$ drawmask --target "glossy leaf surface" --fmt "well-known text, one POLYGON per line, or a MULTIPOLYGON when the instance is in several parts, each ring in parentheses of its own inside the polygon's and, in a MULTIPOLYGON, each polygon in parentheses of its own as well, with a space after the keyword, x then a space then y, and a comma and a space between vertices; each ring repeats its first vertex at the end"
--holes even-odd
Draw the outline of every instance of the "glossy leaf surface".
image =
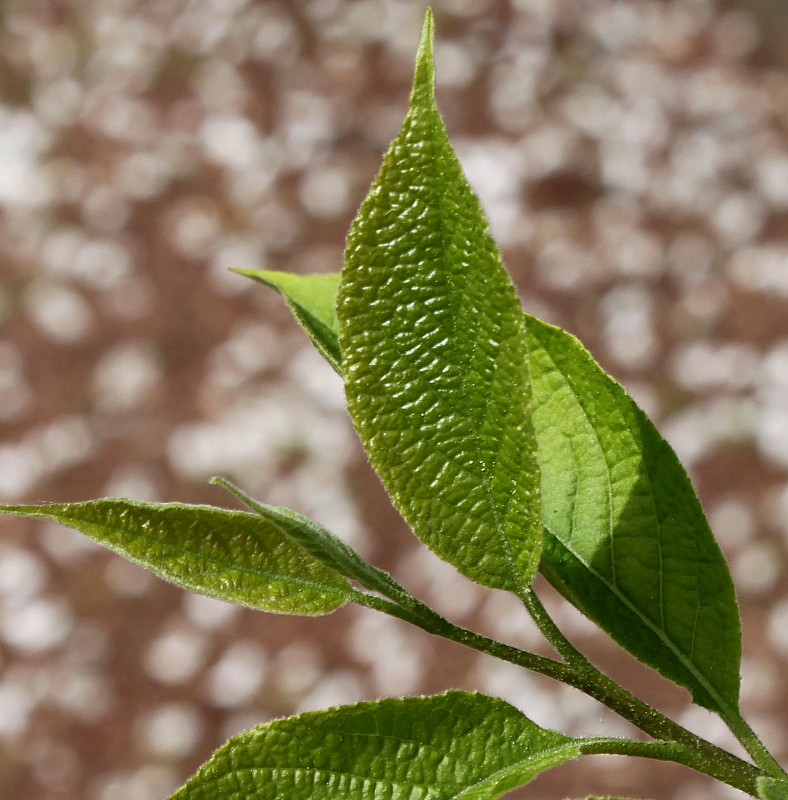
POLYGON ((78 530, 105 546, 185 589, 271 612, 304 615, 324 614, 334 610, 349 600, 351 591, 346 579, 321 564, 292 542, 274 525, 253 514, 209 507, 174 504, 143 503, 121 499, 104 499, 82 503, 36 506, 2 506, 0 512, 49 519, 78 530))
MULTIPOLYGON (((531 361, 534 415, 542 481, 543 509, 547 533, 541 568, 568 599, 613 636, 622 646, 669 678, 690 689, 697 702, 713 708, 737 704, 740 646, 738 611, 727 566, 712 535, 690 481, 673 452, 623 388, 603 371, 579 341, 564 331, 526 315, 531 361)), ((323 330, 319 335, 337 340, 338 330, 323 330)))
POLYGON ((530 581, 538 565, 542 535, 538 469, 530 410, 530 383, 526 340, 520 305, 490 234, 483 212, 462 171, 435 106, 432 55, 432 20, 428 13, 421 42, 409 110, 401 131, 386 154, 381 171, 350 230, 337 303, 343 369, 348 407, 369 458, 395 504, 416 533, 429 547, 475 582, 520 592, 530 581))
POLYGON ((561 734, 540 728, 507 703, 487 696, 453 691, 439 696, 380 700, 307 713, 265 724, 233 739, 223 746, 171 800, 399 800, 492 800, 550 767, 579 755, 577 743, 561 734))

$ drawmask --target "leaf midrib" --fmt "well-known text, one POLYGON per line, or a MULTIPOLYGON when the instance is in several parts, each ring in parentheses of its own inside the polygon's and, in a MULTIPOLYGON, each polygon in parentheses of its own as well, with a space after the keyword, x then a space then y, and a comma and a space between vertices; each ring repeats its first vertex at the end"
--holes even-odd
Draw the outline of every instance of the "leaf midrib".
MULTIPOLYGON (((509 577, 513 584, 521 592, 525 587, 514 560, 509 541, 505 534, 492 492, 490 475, 494 473, 500 448, 496 449, 496 458, 490 466, 483 460, 479 429, 473 421, 472 415, 468 414, 473 445, 477 462, 485 467, 482 472, 481 485, 493 518, 493 526, 501 545, 503 558, 509 569, 509 577)), ((433 172, 433 177, 436 177, 436 130, 446 133, 436 108, 432 107, 429 110, 430 134, 429 140, 432 151, 432 157, 429 162, 433 172)), ((445 193, 439 193, 440 219, 439 231, 441 259, 445 260, 446 249, 445 244, 445 193)), ((467 376, 465 370, 459 369, 461 392, 466 414, 469 407, 468 397, 467 376)), ((451 268, 444 271, 452 295, 452 307, 456 304, 457 291, 451 268)), ((457 341, 457 314, 453 307, 452 320, 453 329, 452 333, 453 341, 457 341)), ((501 353, 499 348, 493 371, 493 377, 498 369, 498 360, 501 353)), ((485 414, 489 403, 488 397, 485 403, 485 414)), ((456 353, 456 348, 451 349, 456 353)))
MULTIPOLYGON (((544 765, 554 765, 565 759, 555 759, 560 754, 565 753, 580 756, 580 748, 571 741, 545 750, 540 750, 538 756, 527 757, 484 776, 471 785, 449 788, 450 794, 444 794, 440 791, 445 788, 445 784, 436 782, 422 783, 415 781, 400 781, 379 776, 371 776, 345 770, 339 770, 322 767, 292 765, 273 765, 263 764, 233 768, 226 773, 202 781, 203 787, 212 783, 219 784, 237 773, 276 772, 346 777, 366 783, 381 784, 392 787, 421 788, 431 792, 439 793, 440 800, 460 800, 488 784, 498 781, 526 767, 544 765)), ((420 742, 419 747, 426 746, 420 742)))
MULTIPOLYGON (((211 784, 221 784, 231 776, 241 773, 275 772, 345 777, 365 783, 382 784, 392 787, 413 788, 421 788, 431 792, 439 791, 439 786, 435 784, 426 784, 415 782, 405 782, 379 777, 371 777, 348 771, 342 771, 333 769, 304 766, 266 765, 256 765, 245 767, 234 767, 226 773, 210 778, 202 778, 201 783, 202 788, 211 784)), ((441 797, 440 800, 452 800, 459 795, 455 795, 445 798, 441 797)))

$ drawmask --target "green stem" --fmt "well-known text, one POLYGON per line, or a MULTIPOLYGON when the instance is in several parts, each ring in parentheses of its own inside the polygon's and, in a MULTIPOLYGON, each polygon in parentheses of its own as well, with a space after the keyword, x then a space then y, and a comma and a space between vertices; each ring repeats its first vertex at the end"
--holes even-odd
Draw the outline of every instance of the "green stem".
MULTIPOLYGON (((762 770, 690 732, 633 695, 594 667, 576 650, 578 661, 574 664, 564 663, 511 646, 453 624, 411 596, 408 608, 373 595, 358 592, 352 597, 355 602, 404 620, 430 633, 450 640, 574 687, 595 699, 662 743, 676 745, 679 749, 655 748, 655 752, 676 753, 688 757, 678 761, 745 791, 755 796, 755 780, 766 773, 762 770), (691 751, 695 754, 690 761, 687 754, 691 751)), ((670 755, 667 760, 678 760, 670 755)))
MULTIPOLYGON (((551 618, 533 589, 529 586, 521 596, 527 610, 543 634, 565 661, 583 673, 590 674, 595 673, 603 679, 610 680, 602 673, 579 651, 569 642, 551 618)), ((783 778, 788 776, 764 745, 737 709, 726 709, 721 715, 731 730, 753 759, 756 765, 765 772, 777 778, 783 778)), ((674 736, 677 741, 682 741, 674 736)))
POLYGON ((533 589, 529 587, 521 596, 523 603, 539 629, 558 653, 577 675, 582 685, 572 684, 594 697, 657 739, 672 740, 692 745, 696 744, 697 736, 658 712, 622 687, 593 665, 586 656, 572 645, 551 618, 533 589), (646 720, 648 724, 647 728, 635 719, 646 720))
POLYGON ((592 667, 586 656, 574 647, 563 634, 549 615, 533 588, 528 587, 520 596, 527 611, 541 632, 567 664, 582 668, 592 667))
POLYGON ((656 741, 643 742, 616 738, 591 738, 583 740, 581 750, 584 755, 607 754, 641 757, 674 762, 695 769, 757 798, 757 775, 750 772, 744 774, 729 763, 709 758, 707 754, 690 746, 676 742, 656 741))
POLYGON ((730 709, 721 715, 728 726, 756 763, 763 771, 779 779, 788 779, 788 773, 784 770, 743 717, 738 709, 730 709))
POLYGON ((385 599, 358 592, 351 597, 358 604, 381 611, 410 623, 430 633, 450 640, 525 668, 561 681, 565 680, 566 667, 562 663, 488 638, 482 635, 455 625, 427 607, 422 607, 430 614, 422 614, 419 608, 420 602, 416 600, 415 607, 407 608, 385 599))

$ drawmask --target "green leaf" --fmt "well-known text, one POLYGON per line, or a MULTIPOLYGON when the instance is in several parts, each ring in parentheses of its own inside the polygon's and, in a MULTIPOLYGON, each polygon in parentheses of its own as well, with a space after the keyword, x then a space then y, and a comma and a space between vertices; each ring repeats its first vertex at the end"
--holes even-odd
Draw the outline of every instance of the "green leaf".
POLYGON ((103 499, 88 502, 37 506, 0 506, 0 512, 49 519, 78 530, 105 546, 183 588, 229 601, 276 613, 315 615, 331 612, 351 599, 352 590, 344 578, 321 564, 289 540, 276 526, 254 514, 220 509, 208 506, 144 503, 122 499, 103 499))
POLYGON ((757 780, 757 787, 760 800, 788 800, 788 781, 776 779, 768 777, 759 777, 757 780))
POLYGON ((434 103, 434 73, 432 61, 432 18, 426 15, 408 114, 383 163, 382 169, 350 230, 337 303, 343 369, 349 410, 370 460, 401 513, 424 543, 470 578, 484 585, 521 592, 529 583, 538 565, 542 536, 538 470, 530 411, 530 384, 527 347, 519 301, 492 240, 481 208, 463 174, 434 103))
POLYGON ((254 499, 228 481, 220 478, 214 478, 211 482, 221 485, 236 496, 251 509, 307 553, 332 571, 358 582, 367 588, 378 591, 387 596, 391 590, 398 595, 402 589, 388 574, 367 562, 355 551, 339 538, 317 523, 291 510, 262 503, 254 499))
POLYGON ((455 691, 432 697, 388 699, 304 714, 264 724, 227 742, 170 800, 392 800, 397 797, 410 800, 492 800, 550 767, 580 755, 576 742, 561 734, 540 728, 506 702, 481 695, 455 691))
POLYGON ((690 690, 696 703, 719 712, 738 705, 741 642, 738 612, 731 576, 687 475, 670 447, 622 387, 602 370, 577 339, 557 328, 528 316, 527 323, 533 382, 533 410, 542 478, 543 514, 548 533, 541 569, 553 585, 632 654, 667 677, 690 690))
POLYGON ((308 334, 318 350, 335 370, 341 376, 341 359, 338 338, 332 333, 338 329, 335 298, 339 282, 339 274, 318 274, 302 276, 278 271, 250 270, 236 269, 235 272, 258 281, 280 293, 298 321, 308 334))
POLYGON ((252 278, 277 291, 300 323, 316 348, 336 370, 342 377, 341 355, 335 365, 325 353, 332 352, 340 354, 339 339, 339 327, 335 312, 333 317, 323 312, 327 308, 335 308, 341 273, 302 275, 273 271, 234 270, 239 274, 252 278), (302 318, 306 321, 320 319, 322 324, 309 324, 302 322, 302 318), (261 275, 267 276, 262 280, 261 275))
MULTIPOLYGON (((686 474, 672 450, 623 388, 605 373, 579 341, 566 332, 526 315, 531 361, 534 417, 542 481, 543 510, 547 534, 541 568, 553 584, 572 602, 635 656, 691 691, 696 702, 711 708, 738 703, 740 636, 737 605, 728 569, 686 474)), ((337 328, 323 330, 320 335, 337 341, 337 328)), ((332 302, 327 288, 322 302, 332 302)))

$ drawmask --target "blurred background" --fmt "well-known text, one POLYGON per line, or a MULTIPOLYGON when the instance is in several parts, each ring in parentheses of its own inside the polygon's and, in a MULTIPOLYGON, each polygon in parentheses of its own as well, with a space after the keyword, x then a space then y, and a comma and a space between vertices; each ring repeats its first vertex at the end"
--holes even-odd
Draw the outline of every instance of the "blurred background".
MULTIPOLYGON (((227 271, 232 267, 318 272, 340 268, 345 232, 404 114, 424 3, 399 0, 6 0, 0 4, 0 502, 76 501, 107 495, 236 506, 208 477, 223 474, 267 502, 286 505, 321 521, 452 619, 520 645, 547 653, 513 597, 474 586, 426 552, 408 531, 369 469, 343 409, 343 390, 273 294, 227 271)), ((435 0, 439 105, 471 182, 480 195, 527 310, 576 333, 652 415, 690 471, 735 576, 744 624, 743 705, 755 728, 784 760, 788 755, 788 584, 788 64, 786 4, 771 0, 435 0)), ((467 688, 505 697, 538 722, 570 733, 625 735, 628 726, 578 693, 435 639, 374 612, 348 607, 323 620, 265 615, 181 592, 57 524, 3 518, 0 522, 0 797, 12 800, 162 800, 230 735, 276 716, 379 696, 467 688)), ((743 797, 677 766, 593 756, 547 774, 511 797, 584 797, 591 792, 696 800, 743 797)), ((731 735, 680 692, 638 666, 545 588, 545 601, 573 640, 615 676, 698 732, 732 748, 731 735)))

